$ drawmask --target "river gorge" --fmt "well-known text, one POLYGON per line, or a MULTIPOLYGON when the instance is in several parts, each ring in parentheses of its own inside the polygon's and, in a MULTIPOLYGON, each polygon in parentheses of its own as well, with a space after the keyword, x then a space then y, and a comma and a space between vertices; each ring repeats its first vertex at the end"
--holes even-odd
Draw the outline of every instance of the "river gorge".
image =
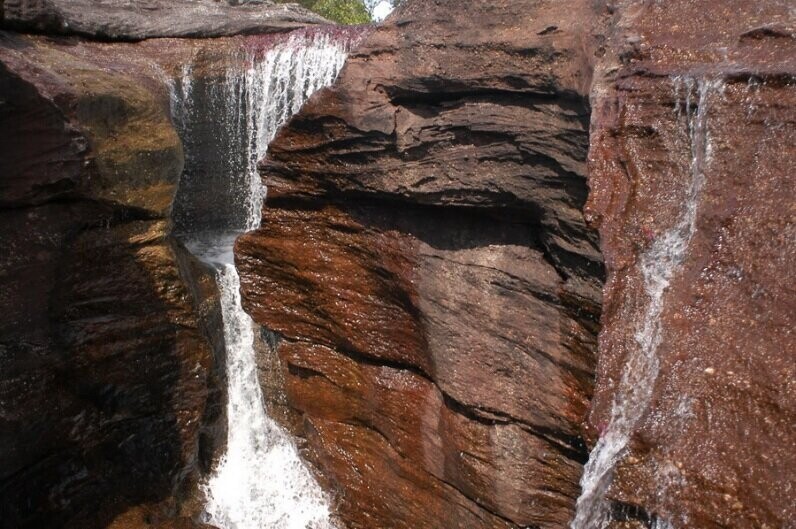
POLYGON ((406 0, 393 4, 368 2, 361 9, 378 9, 371 24, 341 26, 300 5, 259 0, 0 0, 0 528, 5 529, 790 529, 796 519, 796 266, 794 155, 796 151, 796 10, 785 0, 707 1, 406 0))

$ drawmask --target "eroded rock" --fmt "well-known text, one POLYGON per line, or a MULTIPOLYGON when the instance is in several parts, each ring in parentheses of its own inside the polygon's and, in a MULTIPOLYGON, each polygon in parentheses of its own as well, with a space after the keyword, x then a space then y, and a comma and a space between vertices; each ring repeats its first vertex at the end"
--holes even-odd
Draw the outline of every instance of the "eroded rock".
MULTIPOLYGON (((277 346, 290 405, 304 417, 298 428, 329 486, 338 493, 341 519, 350 527, 563 527, 571 517, 586 449, 579 436, 590 396, 600 301, 601 261, 594 234, 587 229, 581 211, 586 198, 585 175, 589 73, 579 52, 578 17, 566 24, 554 3, 503 2, 437 5, 416 1, 372 34, 350 59, 334 87, 315 96, 271 144, 262 172, 270 193, 261 229, 238 240, 237 251, 245 307, 257 322, 281 336, 277 346)), ((577 4, 567 9, 587 13, 587 7, 577 4)))
POLYGON ((621 381, 628 364, 640 372, 639 354, 646 339, 654 336, 652 375, 636 383, 650 390, 641 414, 631 425, 629 448, 622 456, 608 495, 619 515, 650 523, 660 520, 676 527, 786 527, 794 518, 796 433, 793 353, 794 349, 793 260, 796 253, 793 218, 794 177, 790 161, 796 151, 795 105, 796 41, 792 37, 792 12, 785 1, 754 5, 733 1, 704 5, 675 1, 662 4, 619 3, 593 90, 589 212, 599 229, 608 272, 596 391, 591 420, 595 434, 610 428, 612 406, 628 398, 621 381), (658 312, 650 310, 651 290, 642 265, 646 262, 671 268, 658 312), (647 258, 661 240, 681 240, 686 246, 674 262, 647 258), (665 239, 687 216, 693 206, 693 233, 665 239), (702 182, 691 198, 688 191, 695 179, 702 182))
POLYGON ((146 503, 164 519, 175 516, 192 492, 201 466, 209 464, 220 402, 214 357, 207 340, 198 329, 198 320, 169 239, 169 211, 183 163, 181 145, 169 119, 168 93, 155 68, 143 67, 136 56, 102 45, 60 44, 42 39, 3 34, 0 49, 0 205, 0 306, 1 416, 0 425, 0 507, 3 527, 102 527, 131 505, 146 503))

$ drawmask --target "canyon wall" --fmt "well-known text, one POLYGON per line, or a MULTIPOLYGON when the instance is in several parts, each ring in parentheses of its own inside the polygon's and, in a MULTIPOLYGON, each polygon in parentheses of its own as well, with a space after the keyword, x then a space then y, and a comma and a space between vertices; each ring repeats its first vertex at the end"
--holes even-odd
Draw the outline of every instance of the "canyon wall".
MULTIPOLYGON (((193 527, 202 506, 196 483, 209 469, 224 440, 224 363, 217 293, 212 275, 172 237, 172 206, 185 161, 182 144, 171 120, 171 86, 184 65, 193 65, 196 78, 212 78, 239 64, 239 51, 254 41, 265 47, 270 36, 199 39, 155 39, 133 44, 90 41, 81 38, 34 36, 2 30, 0 40, 0 330, 0 528, 51 527, 193 527)), ((241 10, 210 2, 223 16, 191 19, 167 9, 160 13, 119 1, 90 6, 69 2, 2 2, 3 27, 24 30, 70 32, 106 39, 189 34, 201 36, 256 31, 277 31, 322 20, 299 9, 256 7, 263 17, 253 19, 251 6, 241 10)))
POLYGON ((579 24, 590 19, 585 5, 529 2, 412 2, 385 26, 378 28, 348 60, 334 87, 315 96, 272 143, 262 171, 269 191, 261 228, 238 239, 236 248, 245 308, 271 335, 281 366, 289 412, 285 420, 307 440, 307 453, 337 496, 340 517, 348 528, 459 528, 562 527, 571 519, 586 449, 580 430, 591 396, 603 269, 595 235, 584 223, 590 75, 579 24))
POLYGON ((4 34, 0 53, 3 103, 0 151, 2 182, 2 266, 2 424, 0 488, 4 527, 101 527, 128 504, 166 499, 195 471, 208 394, 213 390, 211 349, 201 333, 169 239, 169 210, 183 164, 181 143, 169 119, 166 87, 117 50, 89 44, 56 45, 40 39, 4 34))
MULTIPOLYGON (((794 395, 794 195, 796 30, 789 1, 554 2, 550 0, 409 0, 353 54, 335 86, 316 95, 275 139, 261 170, 269 194, 260 229, 239 239, 236 249, 244 306, 259 325, 260 373, 272 413, 300 437, 302 449, 335 499, 341 526, 353 528, 565 528, 592 528, 608 520, 613 528, 789 528, 796 517, 796 399, 794 395)), ((224 363, 215 286, 207 270, 172 238, 172 209, 186 156, 171 119, 170 90, 187 71, 208 94, 229 65, 246 68, 245 49, 273 37, 234 35, 279 31, 321 21, 298 8, 256 3, 237 7, 214 1, 149 2, 0 0, 0 417, 0 528, 193 527, 201 507, 195 486, 223 444, 224 363), (26 36, 9 30, 60 35, 26 36)), ((176 220, 189 226, 220 216, 212 196, 176 220)), ((214 145, 213 124, 204 122, 195 150, 214 145)), ((209 170, 194 159, 195 175, 209 170)))
POLYGON ((796 516, 796 398, 794 260, 796 256, 794 155, 796 150, 796 32, 792 3, 727 1, 699 3, 678 0, 662 3, 619 2, 611 16, 592 94, 588 216, 598 228, 608 275, 605 293, 596 390, 590 422, 595 436, 615 431, 619 421, 630 436, 626 451, 618 456, 609 493, 615 518, 642 526, 656 522, 666 527, 733 528, 791 527, 796 516))
POLYGON ((261 229, 238 240, 237 250, 245 307, 267 331, 280 364, 286 422, 305 439, 307 452, 338 496, 341 516, 349 527, 565 527, 572 520, 578 495, 576 527, 589 529, 609 520, 612 527, 787 527, 794 518, 794 344, 793 275, 794 26, 788 2, 601 2, 409 2, 370 37, 348 63, 335 86, 313 99, 277 138, 261 171, 269 192, 261 229), (594 339, 601 313, 602 254, 607 275, 599 348, 594 339), (594 404, 586 421, 596 363, 594 404), (601 234, 599 246, 586 221, 601 234))

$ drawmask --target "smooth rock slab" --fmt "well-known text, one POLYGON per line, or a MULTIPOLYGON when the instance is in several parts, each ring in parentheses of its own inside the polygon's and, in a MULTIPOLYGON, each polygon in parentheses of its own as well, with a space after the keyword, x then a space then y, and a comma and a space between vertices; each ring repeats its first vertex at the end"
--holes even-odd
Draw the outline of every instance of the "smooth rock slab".
POLYGON ((137 40, 162 37, 213 37, 286 31, 313 24, 328 23, 325 19, 297 5, 277 4, 265 1, 233 5, 225 1, 206 0, 1 0, 0 4, 1 26, 10 29, 50 33, 73 34, 106 40, 137 40))

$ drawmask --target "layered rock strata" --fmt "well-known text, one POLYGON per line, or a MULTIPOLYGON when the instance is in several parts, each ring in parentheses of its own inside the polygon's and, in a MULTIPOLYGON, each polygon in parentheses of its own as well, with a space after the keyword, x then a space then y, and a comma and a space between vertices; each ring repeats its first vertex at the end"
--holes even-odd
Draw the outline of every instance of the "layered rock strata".
MULTIPOLYGON (((457 3, 411 2, 391 24, 377 29, 349 60, 334 87, 313 98, 272 143, 263 172, 269 195, 261 229, 238 239, 237 256, 245 307, 257 322, 274 333, 295 430, 307 439, 308 452, 338 497, 340 516, 349 528, 564 527, 571 518, 586 450, 579 434, 591 394, 603 268, 595 235, 586 226, 582 212, 587 193, 585 175, 589 114, 587 95, 590 78, 582 59, 578 16, 564 17, 555 4, 526 2, 457 3)), ((567 10, 588 12, 576 4, 567 10)))
POLYGON ((578 516, 591 505, 618 527, 784 527, 793 518, 794 414, 790 272, 794 249, 792 196, 794 30, 788 5, 775 1, 753 6, 737 1, 700 6, 690 2, 589 4, 516 3, 410 3, 374 34, 347 65, 336 87, 310 102, 276 140, 262 172, 270 192, 261 230, 238 241, 245 304, 257 321, 274 331, 294 426, 340 497, 341 513, 351 527, 564 527, 573 515, 573 497, 585 493, 578 516), (600 311, 601 250, 608 271, 596 395, 585 433, 594 452, 581 490, 577 483, 586 452, 579 443, 579 424, 591 391, 595 320, 600 311), (591 196, 585 214, 602 235, 599 251, 583 219, 586 121, 590 125, 588 167, 591 196))
MULTIPOLYGON (((342 524, 352 528, 566 527, 575 514, 575 498, 585 493, 577 515, 592 507, 615 527, 786 528, 792 519, 796 441, 793 382, 793 156, 795 148, 794 29, 788 2, 592 2, 420 0, 408 3, 355 54, 334 88, 316 96, 275 141, 262 171, 270 192, 262 229, 239 240, 237 251, 246 308, 261 325, 260 361, 274 411, 299 435, 337 501, 342 524), (583 491, 578 484, 591 447, 608 464, 587 466, 583 491), (607 277, 599 347, 596 339, 602 304, 603 254, 607 277), (597 356, 597 381, 591 413, 587 420, 597 356)), ((218 322, 212 280, 201 265, 170 240, 170 210, 185 157, 169 117, 167 81, 190 63, 197 78, 224 75, 218 64, 240 63, 247 37, 106 44, 2 34, 0 38, 0 475, 2 527, 189 527, 198 506, 190 500, 199 469, 209 466, 220 440, 222 344, 207 341, 218 322)), ((240 7, 217 3, 7 1, 0 3, 3 27, 127 40, 156 36, 217 36, 315 23, 313 16, 260 3, 240 7)))

